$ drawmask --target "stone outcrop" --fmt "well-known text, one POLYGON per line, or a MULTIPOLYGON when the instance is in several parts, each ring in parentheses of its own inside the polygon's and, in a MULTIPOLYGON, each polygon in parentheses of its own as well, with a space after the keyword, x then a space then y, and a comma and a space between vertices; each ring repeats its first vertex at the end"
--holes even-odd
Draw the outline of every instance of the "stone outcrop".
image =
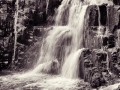
POLYGON ((113 0, 114 4, 109 6, 107 4, 99 5, 101 6, 92 5, 88 7, 85 18, 84 29, 84 42, 83 40, 84 46, 85 48, 89 48, 91 52, 90 55, 84 56, 86 57, 90 57, 84 59, 84 65, 85 71, 84 76, 84 80, 90 83, 92 87, 95 87, 102 86, 98 83, 105 83, 107 79, 108 80, 110 75, 109 72, 109 71, 113 73, 119 77, 120 77, 120 54, 119 56, 120 51, 119 46, 120 48, 120 16, 119 7, 116 5, 119 5, 119 1, 117 0, 113 0), (104 78, 101 80, 97 78, 104 78), (95 82, 95 80, 97 80, 100 82, 95 82), (95 77, 97 74, 99 77, 95 77), (105 76, 108 76, 106 79, 105 76))
POLYGON ((105 75, 109 74, 107 68, 108 67, 107 62, 107 52, 103 51, 104 50, 97 49, 91 50, 86 48, 82 53, 83 53, 81 58, 80 59, 80 78, 84 79, 85 82, 89 82, 93 88, 95 88, 105 84, 106 83, 106 79, 104 75, 105 75), (106 74, 103 74, 104 73, 106 74))
POLYGON ((109 63, 109 67, 111 72, 115 74, 119 77, 120 77, 120 48, 116 48, 112 49, 108 51, 109 63))
POLYGON ((120 14, 118 8, 115 6, 99 5, 101 6, 92 5, 88 7, 87 12, 85 17, 84 30, 84 46, 87 48, 94 49, 98 49, 102 48, 102 47, 107 45, 108 48, 112 48, 116 46, 116 43, 114 42, 118 41, 118 45, 119 43, 119 16, 120 14))

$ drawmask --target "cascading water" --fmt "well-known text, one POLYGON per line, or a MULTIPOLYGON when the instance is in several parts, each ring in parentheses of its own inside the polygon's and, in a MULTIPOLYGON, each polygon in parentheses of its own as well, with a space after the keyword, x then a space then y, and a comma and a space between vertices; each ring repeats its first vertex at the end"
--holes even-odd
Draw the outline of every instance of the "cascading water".
POLYGON ((80 49, 74 53, 71 53, 67 58, 62 68, 62 76, 69 78, 72 78, 70 79, 74 78, 77 79, 75 78, 79 78, 79 72, 80 74, 79 69, 79 63, 80 61, 78 60, 82 59, 80 57, 82 53, 82 51, 85 49, 83 48, 81 49, 80 49))
MULTIPOLYGON (((42 47, 41 48, 40 58, 38 62, 39 63, 33 71, 32 73, 36 73, 41 72, 44 70, 46 73, 50 73, 51 69, 52 68, 57 68, 57 72, 62 74, 62 76, 69 78, 78 78, 79 73, 78 68, 79 70, 79 58, 83 50, 83 39, 84 21, 86 12, 88 5, 85 4, 95 4, 99 5, 99 3, 103 3, 104 1, 103 2, 99 1, 99 2, 93 0, 89 1, 73 0, 63 0, 61 5, 59 6, 57 15, 55 21, 55 25, 52 30, 49 31, 47 36, 43 43, 42 47), (53 63, 57 64, 52 67, 53 63), (64 22, 65 22, 64 26, 62 26, 64 22), (67 14, 66 12, 67 9, 67 14)), ((99 19, 100 19, 100 10, 99 12, 99 19)), ((100 20, 99 20, 99 24, 100 24, 100 20)), ((107 3, 108 0, 106 0, 107 3)))
MULTIPOLYGON (((59 72, 60 74, 61 72, 64 77, 73 78, 78 78, 78 67, 79 67, 78 63, 80 55, 80 53, 84 50, 80 48, 83 48, 83 38, 84 22, 84 18, 88 5, 84 5, 83 6, 82 1, 76 0, 63 0, 63 1, 59 8, 58 9, 58 14, 56 18, 56 25, 58 26, 54 26, 52 30, 48 32, 48 35, 44 41, 43 45, 41 49, 41 53, 39 61, 40 64, 33 70, 33 73, 35 73, 39 72, 44 69, 48 69, 44 71, 50 71, 52 66, 49 63, 49 68, 47 67, 48 65, 48 63, 52 62, 57 59, 60 65, 59 72), (65 21, 62 19, 63 17, 67 20, 68 20, 66 24, 68 24, 65 26, 59 26, 65 21), (65 16, 65 6, 69 11, 68 10, 69 14, 68 16, 65 16), (70 71, 71 68, 74 71, 72 72, 70 71), (69 65, 68 63, 69 61, 69 65), (44 62, 44 66, 43 64, 44 62), (67 70, 68 68, 69 70, 67 70), (45 68, 46 67, 48 68, 45 68)), ((58 64, 57 62, 57 66, 59 66, 58 64)), ((59 67, 55 67, 53 68, 57 68, 59 67)))
POLYGON ((73 34, 72 39, 72 43, 73 45, 72 50, 70 54, 71 55, 66 56, 65 60, 65 64, 64 62, 62 69, 62 74, 64 77, 73 78, 78 78, 79 73, 78 69, 79 71, 79 58, 81 53, 83 49, 80 48, 83 48, 83 38, 84 22, 84 17, 86 12, 87 6, 86 4, 86 6, 82 6, 82 4, 81 2, 78 6, 76 5, 72 5, 70 11, 70 15, 71 13, 69 20, 68 26, 69 26, 74 29, 72 31, 73 34), (72 10, 73 8, 73 12, 72 10))
MULTIPOLYGON (((16 74, 11 77, 11 75, 0 78, 2 90, 6 90, 13 89, 15 86, 15 90, 19 89, 20 90, 27 90, 32 88, 32 90, 39 90, 43 89, 52 90, 56 90, 60 89, 67 90, 73 90, 83 89, 87 90, 91 88, 88 84, 84 85, 86 80, 91 84, 99 84, 95 82, 88 81, 89 79, 92 80, 94 75, 99 76, 99 72, 94 74, 93 75, 94 71, 92 71, 93 70, 99 67, 98 62, 97 65, 95 61, 101 61, 101 65, 105 65, 106 61, 107 63, 107 70, 109 65, 109 60, 107 51, 105 51, 101 49, 102 45, 99 45, 99 39, 100 36, 100 39, 105 36, 106 37, 108 32, 103 32, 104 28, 102 25, 100 21, 101 16, 100 15, 101 13, 98 6, 97 12, 99 13, 99 24, 96 31, 95 32, 95 36, 97 36, 98 38, 97 38, 93 36, 96 40, 97 39, 94 43, 97 45, 95 47, 90 43, 93 46, 92 51, 88 49, 84 48, 83 37, 84 39, 84 33, 83 31, 88 29, 84 29, 88 17, 86 17, 89 13, 86 14, 89 5, 100 5, 109 1, 107 0, 63 0, 62 3, 58 9, 57 15, 55 21, 55 26, 53 26, 51 30, 47 33, 47 36, 43 41, 41 48, 40 57, 36 66, 33 70, 27 73, 20 74, 16 74), (85 67, 88 66, 84 62, 85 60, 87 62, 92 61, 94 62, 90 62, 91 64, 96 64, 96 65, 91 68, 91 65, 89 68, 85 67), (50 74, 60 74, 58 75, 48 75, 50 74), (86 71, 89 69, 90 73, 86 71), (9 88, 4 88, 4 86, 6 86, 9 88), (44 73, 50 73, 48 74, 42 74, 44 73), (81 77, 82 78, 82 79, 79 79, 77 79, 81 77), (96 49, 94 51, 94 48, 98 48, 96 49), (98 43, 95 42, 98 41, 98 43), (99 48, 100 50, 97 49, 99 48), (107 55, 107 60, 106 58, 107 55), (66 79, 69 78, 71 79, 66 79), (83 80, 82 80, 84 78, 84 81, 83 80)), ((15 20, 15 27, 17 23, 17 17, 15 20)), ((15 28, 15 37, 17 37, 17 33, 15 28)), ((120 84, 111 87, 115 87, 118 88, 116 86, 120 85, 120 84)), ((119 37, 120 31, 118 31, 118 35, 119 37)), ((47 4, 49 3, 49 0, 45 0, 48 1, 47 4)), ((118 37, 118 43, 120 38, 118 37)), ((99 81, 96 78, 95 81, 99 81)), ((107 29, 108 29, 108 27, 104 27, 107 29)), ((46 9, 47 14, 47 10, 48 6, 46 9)), ((90 33, 86 33, 87 35, 90 33)), ((87 40, 89 41, 91 38, 87 40)), ((95 28, 92 29, 96 29, 96 26, 95 28)), ((110 89, 108 88, 109 89, 105 89, 106 90, 110 89)), ((15 42, 16 44, 16 39, 15 42)), ((89 47, 89 42, 88 45, 89 47)), ((15 54, 15 49, 14 52, 15 54)))

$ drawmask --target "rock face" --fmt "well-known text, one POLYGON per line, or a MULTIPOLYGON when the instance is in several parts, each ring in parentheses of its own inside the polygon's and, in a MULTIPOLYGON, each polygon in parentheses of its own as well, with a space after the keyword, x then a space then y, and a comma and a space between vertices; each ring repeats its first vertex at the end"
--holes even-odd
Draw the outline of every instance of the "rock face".
POLYGON ((84 62, 84 77, 82 77, 85 81, 90 83, 92 87, 98 87, 106 83, 106 80, 108 80, 110 75, 109 72, 109 71, 115 74, 119 77, 120 73, 120 54, 119 56, 120 51, 119 46, 120 48, 120 14, 118 6, 116 6, 120 4, 120 1, 118 0, 113 0, 114 4, 115 5, 108 6, 107 4, 99 5, 101 6, 92 5, 88 7, 87 12, 85 17, 84 30, 84 47, 90 49, 90 54, 85 55, 84 62), (107 77, 107 78, 104 77, 108 76, 107 77), (96 82, 97 81, 99 82, 96 82))
POLYGON ((116 5, 120 5, 120 1, 118 0, 113 0, 113 3, 116 5))
POLYGON ((106 4, 104 5, 99 6, 100 18, 101 25, 102 25, 106 26, 107 22, 107 6, 106 8, 107 5, 106 4))
POLYGON ((112 33, 115 28, 116 25, 117 27, 119 20, 119 16, 120 14, 118 10, 115 6, 108 6, 107 9, 108 15, 108 19, 107 23, 108 21, 108 26, 110 31, 111 31, 112 33))
POLYGON ((98 8, 97 10, 98 7, 94 5, 90 6, 89 6, 87 11, 88 13, 86 14, 90 14, 88 16, 89 26, 98 26, 98 22, 99 24, 98 19, 98 8))
POLYGON ((120 48, 116 48, 116 49, 109 50, 109 67, 111 71, 111 72, 115 74, 119 77, 120 69, 120 48))
POLYGON ((106 73, 106 75, 108 71, 107 70, 108 65, 107 64, 107 53, 105 51, 98 49, 91 50, 87 49, 81 53, 84 53, 81 55, 83 55, 81 59, 80 57, 80 78, 84 79, 85 82, 89 82, 93 88, 95 88, 105 84, 106 83, 103 73, 106 73))
POLYGON ((119 37, 119 16, 120 14, 117 8, 114 6, 100 5, 102 6, 100 6, 93 5, 88 7, 87 12, 85 18, 84 36, 84 46, 87 48, 94 49, 92 48, 98 49, 102 48, 102 47, 107 45, 108 48, 111 48, 116 46, 115 43, 116 41, 120 41, 118 40, 120 39, 115 37, 119 37), (116 36, 116 32, 118 32, 117 34, 116 36))

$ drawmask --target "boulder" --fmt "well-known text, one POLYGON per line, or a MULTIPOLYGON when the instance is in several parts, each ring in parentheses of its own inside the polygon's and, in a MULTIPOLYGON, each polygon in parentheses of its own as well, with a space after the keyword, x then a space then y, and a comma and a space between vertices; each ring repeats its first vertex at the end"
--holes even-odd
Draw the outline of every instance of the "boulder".
POLYGON ((56 60, 53 60, 46 62, 38 65, 33 71, 33 73, 40 73, 41 72, 49 74, 57 74, 59 69, 59 62, 56 60))

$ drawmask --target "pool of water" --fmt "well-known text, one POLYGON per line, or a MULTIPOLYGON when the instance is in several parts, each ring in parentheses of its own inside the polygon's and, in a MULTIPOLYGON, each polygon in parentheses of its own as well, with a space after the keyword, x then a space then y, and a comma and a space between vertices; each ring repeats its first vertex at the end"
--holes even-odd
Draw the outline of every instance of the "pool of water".
POLYGON ((0 90, 90 90, 89 84, 84 82, 82 81, 84 80, 80 80, 76 79, 77 80, 63 78, 57 75, 53 75, 41 74, 33 74, 28 73, 24 74, 17 74, 2 76, 0 76, 0 90))

